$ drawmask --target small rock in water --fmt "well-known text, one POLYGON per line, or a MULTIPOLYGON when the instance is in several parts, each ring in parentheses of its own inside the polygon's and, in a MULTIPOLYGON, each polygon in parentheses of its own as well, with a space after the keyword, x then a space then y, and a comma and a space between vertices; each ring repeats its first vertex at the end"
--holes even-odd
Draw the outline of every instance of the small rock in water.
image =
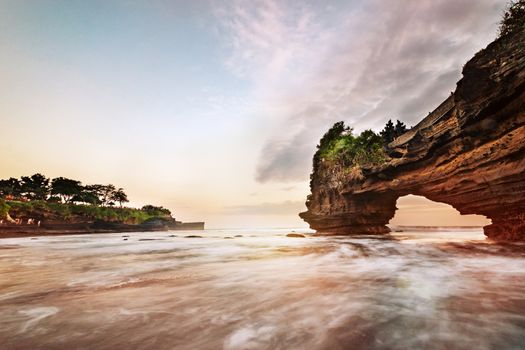
POLYGON ((301 234, 294 233, 290 233, 286 235, 286 237, 299 238, 305 238, 305 236, 301 234))
POLYGON ((233 237, 227 236, 225 237, 223 238, 225 239, 233 239, 233 237))
POLYGON ((124 235, 121 237, 126 238, 130 237, 128 236, 130 235, 124 235))
POLYGON ((171 238, 176 237, 177 237, 177 235, 169 235, 169 237, 173 237, 171 238))
POLYGON ((243 237, 243 235, 236 235, 233 237, 243 237))
POLYGON ((125 241, 126 241, 129 239, 127 238, 122 239, 125 241))
POLYGON ((137 240, 140 241, 151 241, 160 240, 158 239, 146 238, 142 238, 142 239, 137 240))
POLYGON ((189 236, 185 236, 185 238, 202 238, 202 236, 194 235, 187 235, 189 236))

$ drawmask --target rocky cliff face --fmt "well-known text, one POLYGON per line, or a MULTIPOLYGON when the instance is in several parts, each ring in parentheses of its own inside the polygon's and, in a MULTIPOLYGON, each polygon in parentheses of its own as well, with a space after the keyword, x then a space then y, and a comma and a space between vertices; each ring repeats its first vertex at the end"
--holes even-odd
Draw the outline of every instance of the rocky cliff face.
POLYGON ((385 226, 394 215, 398 198, 408 194, 421 195, 431 200, 450 204, 462 214, 481 214, 491 219, 493 223, 483 229, 489 238, 500 240, 525 240, 525 31, 497 40, 476 55, 464 66, 462 79, 458 82, 455 92, 415 127, 388 145, 389 160, 381 166, 363 169, 363 177, 357 177, 321 161, 318 168, 312 177, 311 194, 306 202, 308 210, 300 215, 311 227, 322 233, 334 234, 385 233, 390 230, 385 226))

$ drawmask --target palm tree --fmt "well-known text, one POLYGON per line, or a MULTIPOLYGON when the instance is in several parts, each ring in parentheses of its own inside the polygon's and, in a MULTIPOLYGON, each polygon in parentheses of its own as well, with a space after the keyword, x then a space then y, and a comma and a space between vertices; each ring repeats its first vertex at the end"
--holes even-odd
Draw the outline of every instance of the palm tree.
POLYGON ((129 202, 129 201, 126 194, 123 189, 124 188, 120 188, 114 191, 113 191, 109 199, 112 201, 120 203, 119 204, 121 208, 123 203, 129 202))

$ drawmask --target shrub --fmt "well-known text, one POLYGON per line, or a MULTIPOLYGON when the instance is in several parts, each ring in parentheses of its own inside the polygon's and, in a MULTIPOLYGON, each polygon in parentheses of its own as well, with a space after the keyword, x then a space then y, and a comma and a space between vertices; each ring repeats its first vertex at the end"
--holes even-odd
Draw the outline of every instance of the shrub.
POLYGON ((339 163, 346 167, 359 166, 365 166, 376 165, 384 163, 386 159, 386 154, 383 148, 383 139, 371 130, 365 130, 360 135, 356 136, 350 133, 341 134, 338 138, 334 139, 325 147, 319 150, 319 157, 326 160, 339 163))
POLYGON ((10 201, 7 203, 10 207, 9 212, 11 216, 16 217, 25 216, 25 214, 32 211, 33 209, 31 202, 10 201))
POLYGON ((171 214, 170 210, 165 208, 161 206, 160 206, 147 205, 143 206, 141 210, 152 216, 167 216, 171 215, 171 214))

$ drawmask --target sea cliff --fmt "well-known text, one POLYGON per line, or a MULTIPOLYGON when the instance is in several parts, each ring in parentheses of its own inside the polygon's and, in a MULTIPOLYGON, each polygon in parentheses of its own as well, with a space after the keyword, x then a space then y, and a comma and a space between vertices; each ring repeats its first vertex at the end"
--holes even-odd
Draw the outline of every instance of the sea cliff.
POLYGON ((431 113, 414 127, 384 147, 388 157, 382 164, 362 167, 361 176, 357 176, 320 158, 312 173, 311 192, 306 203, 308 210, 299 215, 314 229, 324 234, 349 234, 386 233, 390 231, 386 225, 395 214, 397 198, 408 194, 421 195, 431 200, 450 204, 462 214, 480 214, 492 219, 492 224, 484 227, 485 236, 497 240, 525 240, 525 30, 499 38, 474 56, 463 68, 463 76, 453 93, 431 113))

